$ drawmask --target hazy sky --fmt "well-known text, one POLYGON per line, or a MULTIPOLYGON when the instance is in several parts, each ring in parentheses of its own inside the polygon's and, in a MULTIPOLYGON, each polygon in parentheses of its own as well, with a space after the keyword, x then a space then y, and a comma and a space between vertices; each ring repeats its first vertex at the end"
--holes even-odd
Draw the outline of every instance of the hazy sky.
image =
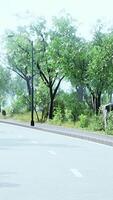
MULTIPOLYGON (((89 37, 89 33, 91 28, 95 24, 97 19, 101 18, 102 19, 106 22, 112 23, 113 19, 113 0, 0 0, 0 31, 2 31, 6 28, 14 27, 15 26, 23 22, 20 19, 14 16, 17 14, 21 15, 27 11, 31 12, 35 15, 39 16, 42 15, 48 18, 48 20, 51 16, 58 15, 59 11, 60 11, 64 9, 71 14, 74 18, 78 20, 80 25, 80 30, 81 34, 85 37, 89 37)), ((26 23, 25 20, 24 23, 26 23)))

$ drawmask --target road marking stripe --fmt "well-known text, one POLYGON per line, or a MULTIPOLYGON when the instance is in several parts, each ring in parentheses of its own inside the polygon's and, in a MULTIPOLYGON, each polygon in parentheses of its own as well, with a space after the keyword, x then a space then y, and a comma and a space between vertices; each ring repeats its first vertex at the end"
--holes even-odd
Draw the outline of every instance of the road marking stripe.
POLYGON ((74 168, 72 169, 70 169, 70 170, 74 176, 76 176, 78 178, 82 178, 83 177, 81 173, 80 173, 78 169, 74 168))
POLYGON ((18 136, 19 139, 23 139, 23 136, 18 136))
POLYGON ((38 144, 38 142, 36 141, 32 141, 32 144, 38 144))
POLYGON ((49 150, 48 153, 55 156, 56 154, 56 152, 52 150, 49 150))

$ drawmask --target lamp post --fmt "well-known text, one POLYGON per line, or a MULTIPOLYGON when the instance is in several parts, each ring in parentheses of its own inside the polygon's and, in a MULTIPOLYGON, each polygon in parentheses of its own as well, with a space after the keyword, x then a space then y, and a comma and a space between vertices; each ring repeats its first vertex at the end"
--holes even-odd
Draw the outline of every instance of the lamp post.
POLYGON ((33 41, 31 41, 32 51, 32 67, 31 65, 32 69, 32 73, 31 84, 32 91, 31 98, 31 126, 34 126, 34 91, 33 78, 33 73, 34 69, 33 71, 34 67, 34 63, 33 58, 34 60, 33 53, 33 41))

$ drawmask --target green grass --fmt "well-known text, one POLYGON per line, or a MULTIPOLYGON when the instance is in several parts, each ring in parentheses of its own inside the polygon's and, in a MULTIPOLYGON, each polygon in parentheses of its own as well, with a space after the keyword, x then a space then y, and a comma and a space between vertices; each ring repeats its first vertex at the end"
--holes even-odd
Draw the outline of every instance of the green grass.
POLYGON ((49 124, 63 126, 69 128, 76 128, 77 127, 75 123, 70 121, 66 122, 56 121, 52 120, 48 120, 47 123, 49 124))
MULTIPOLYGON (((89 122, 89 123, 88 127, 81 127, 80 125, 80 121, 78 121, 75 123, 71 121, 67 121, 63 122, 59 120, 60 121, 56 120, 47 120, 46 123, 49 124, 61 126, 69 128, 78 128, 82 130, 93 131, 97 132, 98 133, 104 134, 113 135, 113 130, 106 130, 106 131, 99 129, 101 128, 99 123, 98 125, 97 122, 98 121, 93 120, 96 118, 92 117, 89 122)), ((30 122, 31 120, 31 112, 27 112, 25 113, 21 113, 12 115, 11 117, 11 115, 3 116, 0 112, 0 118, 2 119, 11 120, 15 120, 21 122, 30 122)), ((34 112, 34 121, 37 122, 36 114, 34 112)), ((40 113, 38 113, 38 114, 40 118, 40 113)))
POLYGON ((14 114, 11 118, 15 120, 26 122, 30 121, 30 113, 25 113, 23 114, 14 114))
MULTIPOLYGON (((29 122, 31 119, 31 112, 25 112, 27 113, 22 113, 10 115, 3 116, 0 112, 0 118, 3 119, 10 119, 22 122, 29 122)), ((37 121, 37 119, 35 113, 34 114, 34 120, 37 121)))

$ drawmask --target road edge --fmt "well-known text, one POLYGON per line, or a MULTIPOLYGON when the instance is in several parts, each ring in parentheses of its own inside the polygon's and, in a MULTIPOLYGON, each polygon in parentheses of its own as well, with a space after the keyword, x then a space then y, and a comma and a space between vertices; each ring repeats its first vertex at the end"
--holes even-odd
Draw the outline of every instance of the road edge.
POLYGON ((53 133, 62 135, 70 137, 78 138, 79 139, 83 139, 89 141, 91 141, 97 143, 106 145, 111 146, 113 147, 113 136, 110 136, 106 135, 106 136, 95 133, 96 134, 90 133, 86 131, 85 132, 81 130, 78 129, 78 133, 76 129, 75 132, 73 128, 73 131, 69 131, 71 130, 67 128, 60 130, 61 129, 54 130, 53 127, 50 128, 51 125, 48 126, 50 127, 36 126, 31 126, 27 124, 15 121, 10 121, 0 120, 0 123, 8 124, 13 125, 19 126, 32 129, 44 131, 53 133))

